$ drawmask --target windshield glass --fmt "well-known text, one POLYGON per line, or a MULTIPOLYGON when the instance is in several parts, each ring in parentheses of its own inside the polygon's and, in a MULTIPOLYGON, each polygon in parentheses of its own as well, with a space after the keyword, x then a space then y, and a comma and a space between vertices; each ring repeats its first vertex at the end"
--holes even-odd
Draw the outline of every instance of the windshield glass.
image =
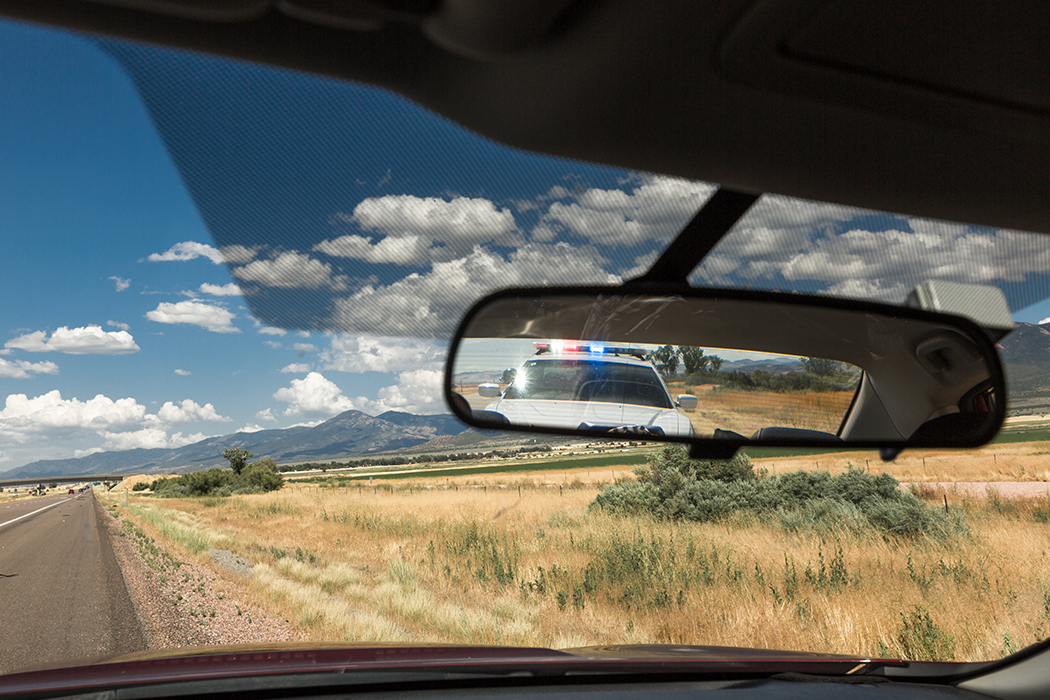
MULTIPOLYGON (((708 645, 952 661, 996 659, 1050 635, 1050 387, 1050 247, 1045 236, 764 196, 692 274, 693 285, 787 290, 906 304, 910 290, 929 279, 981 284, 1001 290, 1018 327, 998 341, 1009 384, 1007 428, 991 445, 976 450, 912 450, 884 463, 876 451, 744 449, 731 460, 689 460, 686 450, 627 433, 607 440, 470 429, 448 411, 442 385, 447 346, 461 316, 481 295, 510 285, 619 284, 643 273, 714 191, 715 185, 525 153, 495 144, 382 90, 182 52, 0 22, 0 205, 7 249, 0 259, 4 335, 0 342, 0 594, 7 603, 0 631, 0 672, 111 654, 263 642, 371 642, 481 644, 561 648, 621 644, 708 645)), ((609 406, 647 406, 648 415, 620 408, 627 426, 652 424, 668 435, 799 426, 835 433, 849 417, 864 384, 859 369, 818 357, 761 356, 720 349, 714 336, 709 347, 661 346, 619 361, 537 355, 533 338, 489 346, 453 379, 473 410, 514 402, 528 421, 529 401, 586 402, 594 426, 611 427, 609 406)), ((957 400, 936 405, 921 418, 932 421, 966 408, 957 400)))
POLYGON ((524 364, 503 396, 505 399, 593 401, 597 402, 634 404, 668 409, 672 408, 666 389, 652 368, 609 362, 597 362, 589 360, 532 360, 524 364))

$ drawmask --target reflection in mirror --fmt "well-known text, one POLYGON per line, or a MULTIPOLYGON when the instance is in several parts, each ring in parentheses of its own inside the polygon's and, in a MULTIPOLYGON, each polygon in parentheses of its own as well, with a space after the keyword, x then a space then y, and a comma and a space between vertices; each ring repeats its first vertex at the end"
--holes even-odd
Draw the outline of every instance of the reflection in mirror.
POLYGON ((629 432, 713 438, 716 430, 749 436, 775 425, 836 435, 859 385, 861 370, 852 365, 823 358, 805 357, 723 348, 643 344, 607 345, 599 342, 579 344, 571 339, 530 340, 465 338, 459 348, 452 390, 464 397, 472 410, 502 414, 510 423, 570 429, 592 427, 619 428, 629 432), (509 357, 521 360, 518 368, 502 368, 509 357))
POLYGON ((450 389, 476 422, 576 432, 645 435, 674 439, 724 438, 762 442, 904 442, 913 437, 924 444, 962 444, 990 438, 1002 417, 993 380, 1002 375, 990 344, 975 325, 945 317, 884 307, 885 314, 832 302, 781 295, 775 299, 732 298, 718 297, 688 297, 629 294, 497 297, 481 305, 463 327, 450 360, 450 389))

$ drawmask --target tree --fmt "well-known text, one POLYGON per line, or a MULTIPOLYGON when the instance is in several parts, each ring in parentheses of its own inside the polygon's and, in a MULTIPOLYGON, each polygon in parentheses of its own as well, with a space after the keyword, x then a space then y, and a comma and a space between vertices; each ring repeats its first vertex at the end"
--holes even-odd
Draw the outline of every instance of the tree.
POLYGON ((719 372, 723 364, 723 359, 717 356, 710 356, 707 358, 707 368, 712 372, 719 372))
POLYGON ((710 358, 704 356, 704 349, 690 346, 681 346, 677 349, 681 357, 687 375, 706 369, 710 358))
POLYGON ((244 477, 254 490, 269 491, 279 490, 285 482, 280 475, 277 465, 272 458, 265 458, 250 464, 244 472, 244 477))
POLYGON ((677 370, 678 362, 678 352, 672 345, 666 345, 651 353, 651 358, 654 363, 662 374, 666 376, 673 376, 677 370))
POLYGON ((223 457, 229 461, 231 468, 236 474, 240 474, 248 463, 246 462, 254 456, 250 451, 243 449, 230 447, 223 452, 223 457))
POLYGON ((805 373, 823 377, 831 377, 839 371, 838 363, 832 360, 821 358, 808 357, 800 360, 805 373))

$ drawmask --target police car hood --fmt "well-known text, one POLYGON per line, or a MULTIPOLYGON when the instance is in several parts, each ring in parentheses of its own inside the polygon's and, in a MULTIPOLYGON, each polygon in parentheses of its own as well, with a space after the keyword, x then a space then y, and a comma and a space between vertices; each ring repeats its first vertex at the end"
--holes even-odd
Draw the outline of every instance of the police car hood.
POLYGON ((591 401, 515 399, 499 400, 487 406, 487 410, 497 412, 505 416, 510 423, 519 426, 538 426, 575 429, 582 424, 598 427, 645 426, 651 428, 660 428, 665 434, 676 435, 689 434, 689 422, 675 410, 648 406, 591 401))

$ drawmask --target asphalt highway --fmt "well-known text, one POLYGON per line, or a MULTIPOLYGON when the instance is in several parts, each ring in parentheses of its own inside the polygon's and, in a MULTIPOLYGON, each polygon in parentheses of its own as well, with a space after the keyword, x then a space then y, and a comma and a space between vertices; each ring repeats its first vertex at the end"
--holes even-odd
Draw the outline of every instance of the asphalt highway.
POLYGON ((145 642, 106 531, 97 524, 99 508, 90 490, 78 494, 41 497, 0 504, 0 673, 79 659, 144 650, 145 642))

